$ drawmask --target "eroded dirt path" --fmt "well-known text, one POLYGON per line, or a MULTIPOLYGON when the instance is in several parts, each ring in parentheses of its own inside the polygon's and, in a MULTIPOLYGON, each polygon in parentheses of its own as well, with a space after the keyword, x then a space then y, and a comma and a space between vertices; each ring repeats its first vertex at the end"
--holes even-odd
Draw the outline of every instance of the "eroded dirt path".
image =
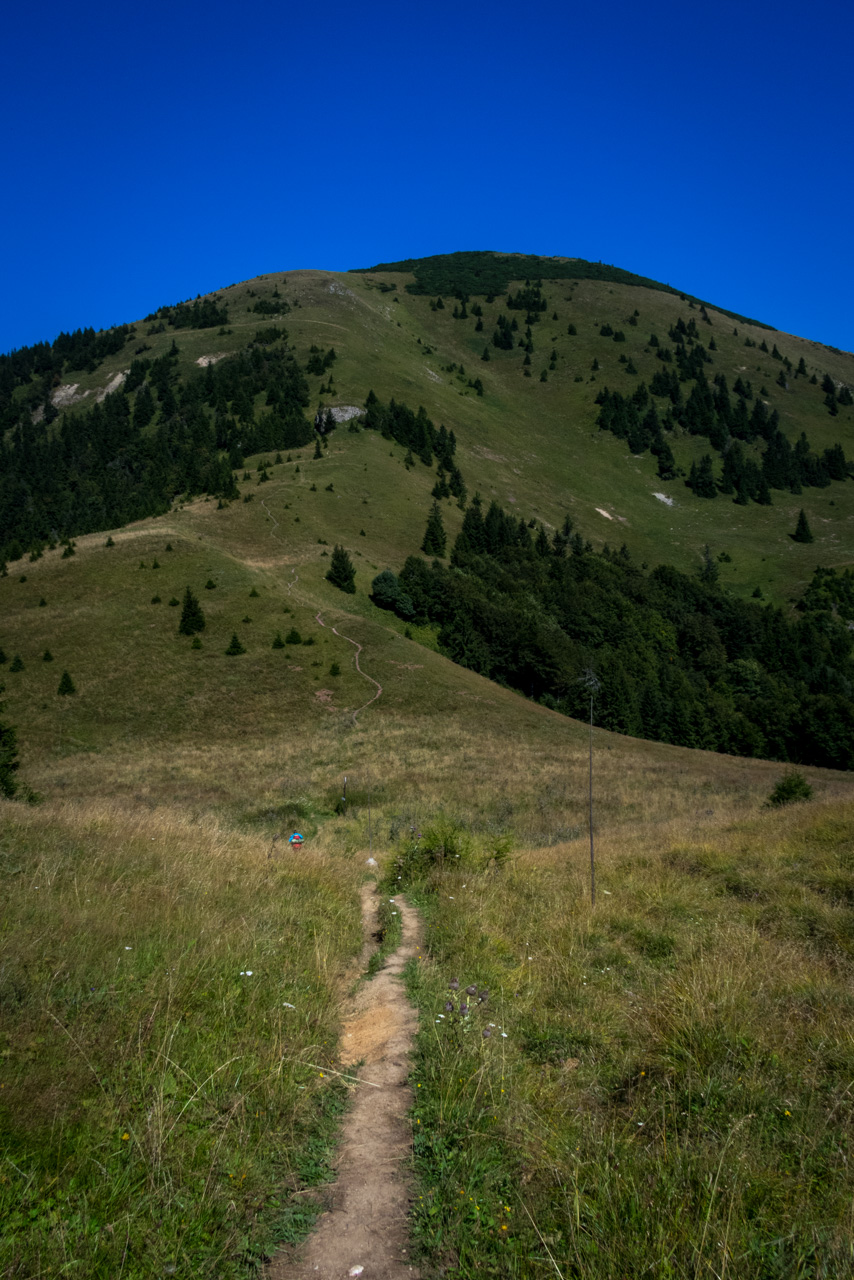
MULTIPOLYGON (((356 1073, 361 1080, 342 1128, 335 1183, 326 1191, 329 1206, 319 1219, 316 1231, 299 1249, 282 1252, 270 1265, 267 1280, 341 1280, 358 1275, 364 1280, 417 1280, 418 1271, 408 1260, 409 1159, 411 1150, 411 1131, 406 1116, 413 1097, 407 1085, 409 1055, 418 1017, 407 999, 401 977, 403 966, 420 950, 421 926, 417 912, 398 895, 395 900, 402 919, 402 943, 371 982, 363 983, 350 1000, 341 1039, 340 1057, 345 1069, 361 1064, 356 1073)), ((369 886, 361 899, 367 938, 375 928, 376 899, 369 886)), ((365 966, 371 949, 368 945, 362 954, 365 966)))
MULTIPOLYGON (((359 660, 359 656, 363 650, 363 646, 354 640, 338 631, 336 627, 330 624, 332 633, 354 645, 356 652, 354 656, 356 669, 361 676, 375 686, 376 692, 366 703, 353 712, 354 723, 359 714, 379 698, 383 692, 383 688, 381 684, 362 670, 359 660)), ((327 624, 323 621, 320 611, 316 615, 316 621, 324 628, 327 624)))

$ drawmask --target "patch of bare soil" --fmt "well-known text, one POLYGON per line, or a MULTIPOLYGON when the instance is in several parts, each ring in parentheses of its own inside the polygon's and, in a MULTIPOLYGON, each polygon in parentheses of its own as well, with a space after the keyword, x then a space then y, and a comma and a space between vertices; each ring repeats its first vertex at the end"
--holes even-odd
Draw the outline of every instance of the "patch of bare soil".
MULTIPOLYGON (((341 1038, 340 1055, 344 1068, 362 1063, 352 1105, 343 1125, 335 1182, 327 1191, 327 1206, 313 1235, 299 1249, 288 1249, 274 1259, 267 1272, 267 1280, 342 1280, 355 1275, 365 1280, 418 1280, 418 1270, 408 1261, 408 1213, 411 1193, 408 1172, 412 1138, 406 1116, 413 1097, 406 1083, 409 1070, 409 1055, 418 1017, 408 1002, 400 976, 405 963, 420 950, 421 926, 417 913, 399 896, 395 899, 402 918, 403 938, 400 946, 373 980, 362 985, 351 999, 341 1038)), ((365 968, 371 952, 370 936, 375 926, 375 896, 368 889, 361 899, 366 938, 361 964, 365 968)))

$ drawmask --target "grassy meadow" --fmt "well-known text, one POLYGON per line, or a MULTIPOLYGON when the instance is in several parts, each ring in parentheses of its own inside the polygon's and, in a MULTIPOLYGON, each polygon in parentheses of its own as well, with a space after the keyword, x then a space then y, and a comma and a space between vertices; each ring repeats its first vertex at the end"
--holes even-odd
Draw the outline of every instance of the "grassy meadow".
MULTIPOLYGON (((163 517, 95 535, 14 563, 0 580, 2 719, 18 727, 21 795, 0 805, 0 1277, 251 1276, 276 1243, 307 1231, 318 1206, 308 1189, 328 1179, 336 1119, 346 1104, 346 1084, 335 1072, 340 999, 359 973, 361 888, 373 853, 387 889, 405 887, 425 913, 428 943, 407 977, 422 1016, 414 1066, 415 1234, 424 1275, 611 1277, 823 1277, 850 1274, 854 786, 849 775, 804 768, 815 798, 779 812, 764 805, 785 767, 594 732, 597 902, 588 902, 587 729, 441 658, 430 629, 410 628, 369 601, 370 579, 420 548, 435 474, 386 439, 342 427, 315 461, 311 447, 248 461, 239 501, 178 503, 163 517), (324 581, 334 543, 347 546, 357 570, 353 597, 324 581), (187 585, 207 618, 197 646, 176 629, 187 585), (285 848, 294 829, 307 836, 299 856, 285 848), (460 993, 473 984, 472 1010, 459 1014, 460 993), (65 670, 77 692, 57 693, 65 670), (235 633, 246 652, 225 654, 235 633)), ((721 577, 734 591, 786 602, 818 565, 850 563, 852 485, 775 496, 772 508, 699 500, 594 426, 600 385, 630 390, 654 368, 645 341, 691 311, 673 295, 590 282, 545 282, 550 305, 535 337, 534 376, 524 379, 520 351, 479 359, 502 303, 484 304, 484 333, 402 290, 403 278, 291 272, 228 288, 231 332, 178 332, 183 364, 241 347, 269 320, 246 309, 278 285, 293 308, 282 318, 301 357, 313 342, 338 352, 329 404, 362 404, 370 386, 453 427, 468 489, 555 527, 567 512, 594 544, 626 542, 637 561, 696 567, 703 544, 732 553, 721 577), (623 322, 638 309, 624 345, 598 336, 603 321, 623 322), (817 541, 802 547, 788 538, 803 504, 817 541), (540 383, 540 354, 555 347, 558 368, 540 383)), ((721 371, 745 373, 816 447, 851 442, 851 411, 830 420, 816 386, 774 387, 779 365, 742 341, 766 337, 797 363, 851 381, 851 356, 732 321, 709 308, 721 371)), ((128 360, 121 355, 79 381, 91 394, 128 360)), ((702 443, 682 436, 672 446, 686 467, 702 443)), ((146 338, 154 357, 171 346, 172 332, 146 338)), ((463 513, 444 503, 445 529, 454 536, 463 513)), ((393 945, 394 918, 385 912, 382 945, 393 945)))
MULTIPOLYGON (((792 444, 803 431, 818 451, 838 442, 854 457, 854 409, 844 408, 831 418, 820 386, 789 374, 787 389, 776 384, 782 365, 759 346, 764 342, 821 380, 827 371, 838 382, 854 387, 854 356, 805 339, 735 320, 709 306, 707 326, 696 307, 668 292, 594 281, 544 280, 548 309, 534 328, 531 378, 524 377, 523 350, 497 351, 490 343, 499 313, 515 314, 524 333, 524 312, 509 313, 503 295, 483 305, 482 331, 476 331, 476 318, 453 319, 453 298, 440 310, 431 310, 429 298, 405 293, 408 276, 399 273, 355 274, 304 270, 272 274, 222 289, 215 295, 230 306, 228 330, 171 331, 149 336, 143 321, 123 354, 109 358, 93 373, 70 374, 90 397, 129 362, 142 339, 149 359, 164 354, 176 339, 182 373, 197 369, 197 361, 243 349, 270 322, 284 326, 301 361, 313 346, 338 354, 330 374, 308 376, 317 405, 362 405, 371 387, 383 401, 393 397, 415 409, 422 403, 433 420, 456 432, 459 464, 469 488, 519 514, 558 528, 568 511, 580 532, 597 546, 626 544, 638 563, 668 562, 689 573, 698 567, 705 544, 732 557, 721 568, 722 583, 743 596, 759 587, 766 598, 784 604, 804 590, 817 564, 840 567, 850 564, 854 513, 854 486, 844 482, 794 495, 774 490, 772 507, 739 506, 723 495, 712 501, 695 498, 681 480, 661 481, 652 455, 632 456, 624 442, 597 428, 596 395, 603 385, 627 395, 662 367, 648 341, 652 333, 669 346, 668 329, 679 320, 696 320, 703 343, 716 342, 707 379, 723 372, 731 388, 740 375, 779 416, 792 444), (794 543, 790 538, 803 505, 816 540, 811 546, 794 543), (278 295, 291 308, 271 320, 250 310, 260 301, 274 304, 278 295), (605 323, 626 334, 624 343, 599 335, 605 323), (485 386, 481 397, 468 384, 478 377, 485 386)), ((368 508, 353 533, 364 527, 379 566, 399 569, 407 548, 419 545, 435 474, 418 463, 406 474, 400 450, 391 489, 385 485, 386 471, 372 464, 385 441, 363 457, 344 427, 335 433, 332 448, 345 463, 354 493, 358 478, 368 508), (398 540, 399 525, 414 524, 409 539, 398 540)), ((678 429, 668 436, 678 465, 686 470, 709 449, 708 441, 678 429)), ((448 532, 456 532, 456 506, 443 503, 448 532)), ((334 511, 335 534, 343 513, 334 511)))
MULTIPOLYGON (((365 583, 348 599, 327 584, 311 506, 294 542, 280 518, 294 494, 282 463, 260 501, 219 511, 205 501, 114 535, 78 539, 74 557, 51 552, 0 582, 4 651, 24 668, 4 675, 8 719, 20 727, 23 783, 43 798, 0 807, 4 891, 0 1073, 2 1275, 150 1275, 247 1275, 279 1240, 307 1230, 315 1210, 304 1189, 329 1176, 329 1142, 346 1097, 335 1067, 338 1006, 361 946, 358 895, 370 849, 396 888, 400 853, 438 822, 458 841, 464 865, 413 870, 410 889, 427 916, 429 942, 409 981, 422 1010, 413 1123, 419 1184, 413 1225, 428 1274, 459 1262, 462 1274, 623 1276, 654 1257, 659 1275, 760 1274, 805 1275, 805 1265, 839 1267, 847 1244, 850 1017, 852 783, 846 775, 806 769, 817 795, 810 804, 776 813, 762 805, 784 768, 594 732, 599 901, 587 903, 587 729, 487 682, 409 639, 368 601, 365 583), (208 616, 200 650, 177 633, 176 597, 189 582, 208 616), (453 977, 490 988, 485 1010, 439 1022, 453 977), (375 689, 357 674, 347 636, 363 644, 362 667, 384 686, 381 698, 353 720, 375 689), (272 648, 274 632, 293 628, 315 643, 272 648), (294 828, 308 837, 298 858, 283 849, 294 828), (64 668, 78 687, 70 697, 55 692, 64 668), (236 629, 248 652, 224 655, 236 629)), ((362 503, 340 499, 355 524, 362 503)))

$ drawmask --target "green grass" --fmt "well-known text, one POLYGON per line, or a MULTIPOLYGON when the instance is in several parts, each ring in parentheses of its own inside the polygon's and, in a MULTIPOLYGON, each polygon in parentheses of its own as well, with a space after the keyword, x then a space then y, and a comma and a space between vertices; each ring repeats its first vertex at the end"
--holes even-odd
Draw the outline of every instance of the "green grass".
MULTIPOLYGON (((558 527, 568 510, 580 531, 597 545, 626 543, 638 562, 671 562, 683 569, 697 568, 704 545, 733 556, 722 569, 724 583, 744 596, 761 586, 766 598, 782 604, 803 590, 816 564, 849 565, 854 488, 849 482, 795 495, 774 491, 772 508, 738 507, 721 494, 715 501, 696 499, 681 481, 660 482, 652 456, 631 457, 623 443, 596 429, 595 395, 603 385, 628 393, 660 367, 647 343, 652 331, 667 345, 667 329, 680 317, 697 319, 702 340, 714 336, 718 348, 707 376, 723 371, 731 387, 740 372, 758 390, 764 384, 792 441, 804 430, 815 449, 839 442, 854 456, 851 409, 830 418, 819 386, 791 378, 788 392, 774 383, 782 365, 759 350, 759 342, 775 343, 796 364, 802 355, 810 372, 854 383, 854 357, 806 340, 738 322, 710 307, 711 327, 675 295, 651 289, 593 281, 545 281, 549 309, 534 328, 534 378, 522 378, 522 351, 492 352, 489 364, 479 359, 506 299, 484 306, 484 332, 475 333, 475 319, 454 321, 451 307, 431 312, 428 299, 403 292, 406 275, 299 271, 263 277, 222 291, 231 308, 230 336, 212 330, 178 332, 181 371, 189 372, 201 356, 240 349, 255 336, 258 318, 245 311, 255 295, 271 294, 275 284, 294 307, 283 321, 302 360, 312 343, 336 346, 335 395, 320 397, 325 403, 362 404, 371 386, 384 401, 392 396, 415 407, 422 402, 433 419, 457 432, 458 459, 469 488, 520 514, 558 527), (806 508, 817 542, 801 547, 790 540, 800 506, 806 508), (626 332, 626 342, 618 344, 598 334, 604 321, 626 332), (539 368, 554 348, 559 359, 547 383, 539 382, 539 368), (483 379, 486 394, 479 398, 465 383, 474 376, 483 379), (632 358, 638 376, 626 373, 619 355, 632 358), (670 508, 652 496, 658 491, 675 499, 670 508), (461 378, 447 366, 463 363, 467 374, 461 378), (593 379, 590 369, 594 356, 602 366, 593 379), (380 292, 383 284, 397 284, 398 292, 380 292), (627 323, 637 309, 637 326, 627 323), (571 321, 578 335, 566 334, 571 321)), ((434 474, 417 462, 411 473, 403 468, 403 451, 381 441, 370 442, 341 428, 334 434, 329 454, 313 466, 302 451, 298 507, 286 514, 310 520, 323 536, 346 536, 371 564, 397 569, 421 541, 434 474), (316 495, 306 491, 323 474, 316 495), (342 488, 348 508, 337 501, 342 488), (334 480, 335 496, 324 490, 334 480)), ((672 444, 678 464, 686 470, 709 443, 677 432, 672 444)), ((123 356, 109 359, 94 375, 72 375, 93 389, 130 361, 123 356)), ((154 357, 171 346, 172 332, 147 339, 154 357)), ((445 503, 446 524, 452 537, 460 513, 445 503)), ((252 479, 256 502, 270 493, 252 479)), ((324 379, 308 377, 314 397, 324 379)))
POLYGON ((619 1277, 630 1275, 776 1277, 846 1274, 851 1268, 851 1014, 854 815, 850 806, 803 811, 789 824, 770 817, 726 824, 701 850, 638 841, 633 849, 609 841, 602 851, 599 905, 591 911, 577 866, 529 853, 498 877, 469 868, 435 870, 415 891, 428 919, 426 960, 409 965, 408 984, 422 1017, 416 1052, 414 1128, 418 1184, 413 1225, 428 1275, 454 1264, 461 1275, 619 1277), (451 979, 490 990, 464 1017, 447 1007, 451 979))
MULTIPOLYGON (((297 449, 258 486, 255 458, 239 488, 254 501, 179 503, 163 518, 77 539, 76 555, 18 562, 0 582, 0 645, 24 670, 1 668, 7 720, 19 729, 22 783, 45 797, 42 805, 0 804, 4 931, 0 939, 3 1268, 11 1276, 73 1270, 130 1278, 175 1265, 199 1274, 245 1274, 271 1243, 305 1229, 313 1211, 297 1191, 328 1174, 328 1144, 342 1100, 332 1074, 341 983, 359 949, 358 890, 371 840, 378 857, 436 819, 461 829, 471 864, 413 882, 428 919, 428 948, 409 976, 422 1012, 413 1121, 420 1185, 414 1225, 429 1265, 521 1277, 561 1270, 594 1279, 638 1274, 655 1257, 666 1276, 723 1273, 741 1276, 846 1274, 849 1133, 851 905, 850 776, 806 768, 815 799, 779 812, 763 808, 782 768, 595 732, 600 899, 594 913, 585 905, 587 729, 443 660, 428 629, 411 631, 369 601, 371 577, 419 549, 435 474, 380 437, 338 429, 322 459, 297 449), (489 987, 490 1038, 475 1020, 437 1021, 451 977, 489 987), (201 650, 177 634, 178 600, 191 584, 207 615, 201 650), (348 547, 357 569, 355 596, 344 596, 323 578, 336 541, 348 547), (383 685, 382 697, 353 721, 375 688, 357 674, 348 637, 363 645, 362 668, 383 685), (484 870, 490 852, 511 836, 519 853, 504 871, 484 870), (292 626, 315 644, 271 648, 292 626), (293 828, 308 836, 297 857, 283 850, 293 828), (349 778, 347 813, 335 811, 344 774, 349 778), (248 653, 224 655, 234 631, 248 653), (66 668, 78 692, 56 694, 66 668)), ((791 544, 788 511, 678 498, 671 510, 653 500, 654 470, 593 427, 595 389, 624 375, 593 322, 642 311, 625 347, 648 377, 634 338, 665 330, 685 306, 664 295, 585 283, 554 298, 559 371, 544 384, 522 379, 515 352, 481 365, 482 336, 416 297, 381 293, 371 278, 290 272, 282 292, 302 303, 284 320, 299 346, 335 344, 339 403, 395 395, 456 430, 465 481, 518 513, 559 524, 567 506, 585 537, 627 542, 636 558, 693 565, 704 542, 732 551, 723 575, 735 589, 785 600, 819 563, 845 562, 851 485, 803 494, 817 544, 791 544), (461 360, 488 390, 481 400, 442 367, 461 360), (595 385, 572 380, 596 352, 604 369, 595 385)), ((236 286, 231 337, 178 333, 184 361, 246 341, 258 326, 236 286)), ((849 419, 825 420, 799 384, 794 396, 816 446, 842 437, 849 419)), ((775 334, 780 349, 844 376, 848 359, 775 334)), ((722 364, 741 351, 713 312, 722 364)), ((393 907, 379 919, 385 949, 395 946, 393 907)), ((462 513, 446 503, 444 522, 453 537, 462 513)), ((683 466, 696 442, 676 441, 683 466)))
POLYGON ((32 809, 4 806, 0 842, 5 924, 0 952, 0 1208, 3 1224, 0 1271, 4 1276, 63 1274, 75 1267, 87 1275, 152 1275, 173 1266, 196 1275, 244 1276, 280 1238, 294 1238, 309 1228, 315 1208, 293 1193, 329 1177, 329 1147, 344 1095, 323 1068, 335 1058, 338 1023, 338 979, 361 943, 354 868, 345 861, 316 853, 311 866, 296 866, 283 854, 268 861, 265 843, 207 821, 109 804, 56 803, 32 809))

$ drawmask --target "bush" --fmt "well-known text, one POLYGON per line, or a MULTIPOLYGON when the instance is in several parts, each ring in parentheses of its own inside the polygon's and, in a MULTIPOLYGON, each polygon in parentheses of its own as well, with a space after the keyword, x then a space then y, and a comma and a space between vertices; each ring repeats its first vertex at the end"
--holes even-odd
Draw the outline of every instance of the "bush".
POLYGON ((18 672, 24 669, 24 664, 19 654, 15 654, 9 668, 10 672, 18 672))
POLYGON ((472 842, 470 836, 453 819, 441 816, 422 832, 413 831, 401 844, 396 862, 396 867, 401 886, 412 880, 423 879, 432 869, 440 869, 447 865, 456 866, 470 864, 472 860, 472 842))
POLYGON ((43 656, 43 662, 50 662, 54 660, 51 652, 49 649, 45 649, 43 656))
POLYGON ((802 774, 793 770, 783 775, 770 794, 767 801, 767 807, 780 807, 788 804, 806 801, 813 797, 813 788, 802 774))
POLYGON ((298 645, 302 643, 302 639, 300 634, 295 627, 290 629, 290 630, 285 638, 285 644, 298 645))
POLYGON ((285 641, 283 640, 279 631, 277 631, 272 642, 272 649, 282 649, 285 645, 285 641))
MULTIPOLYGON (((11 799, 17 790, 17 783, 13 775, 19 767, 16 731, 13 727, 0 722, 0 795, 11 799)), ((4 686, 0 685, 0 694, 4 686)))
POLYGON ((355 594, 355 569, 345 548, 336 544, 333 550, 330 568, 325 576, 328 581, 346 593, 355 594))

